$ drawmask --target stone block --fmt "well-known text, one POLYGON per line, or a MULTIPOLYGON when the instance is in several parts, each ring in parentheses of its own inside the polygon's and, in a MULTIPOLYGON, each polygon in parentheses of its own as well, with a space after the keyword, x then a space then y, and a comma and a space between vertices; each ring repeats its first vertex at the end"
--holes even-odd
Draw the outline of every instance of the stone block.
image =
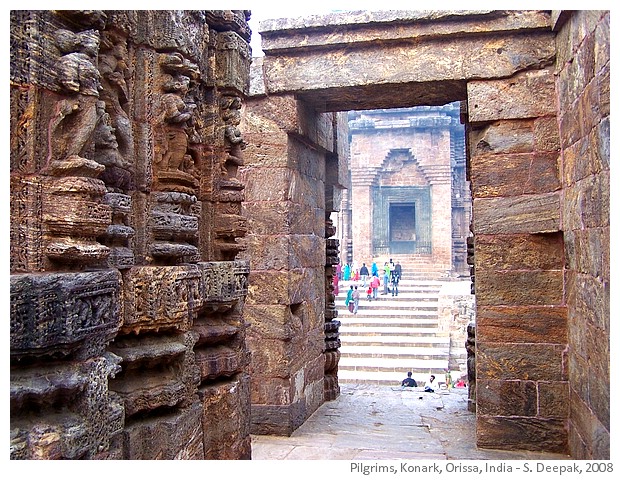
POLYGON ((191 326, 192 316, 191 311, 199 305, 194 305, 193 301, 199 297, 199 292, 202 275, 200 268, 196 265, 168 267, 135 267, 130 270, 124 282, 125 310, 124 322, 121 329, 122 333, 152 331, 173 328, 186 332, 191 326))
POLYGON ((473 198, 473 217, 474 233, 479 234, 499 234, 555 232, 560 230, 560 196, 558 192, 540 194, 522 195, 503 198, 473 198))
POLYGON ((472 81, 467 83, 467 91, 469 111, 469 119, 471 123, 495 121, 495 120, 540 117, 555 115, 555 77, 552 69, 543 69, 539 70, 530 70, 517 74, 510 78, 500 80, 478 81, 472 81))
POLYGON ((201 382, 230 377, 235 374, 246 371, 249 364, 249 356, 245 350, 241 350, 224 345, 217 345, 195 350, 195 361, 200 373, 201 382))
POLYGON ((501 380, 566 381, 566 373, 564 370, 566 344, 530 344, 524 343, 506 344, 476 341, 476 365, 477 385, 482 380, 501 380))
POLYGON ((495 270, 543 270, 560 269, 564 267, 564 244, 562 234, 558 233, 540 234, 485 235, 485 234, 476 235, 475 242, 476 247, 475 256, 475 265, 476 269, 495 270))
POLYGON ((569 404, 566 400, 569 396, 569 382, 538 382, 537 386, 538 390, 538 413, 540 417, 547 418, 553 418, 564 419, 568 418, 570 409, 569 404))
POLYGON ((472 195, 477 198, 484 197, 507 197, 528 194, 542 194, 555 191, 560 189, 558 166, 558 153, 549 154, 516 154, 478 155, 470 159, 471 170, 470 175, 472 191, 472 195))
MULTIPOLYGON (((288 152, 289 160, 289 166, 306 181, 316 180, 325 181, 325 153, 320 151, 317 148, 309 147, 307 138, 301 139, 296 136, 289 137, 289 148, 288 152)), ((319 189, 314 191, 314 196, 320 198, 322 195, 319 189)), ((330 122, 329 125, 324 127, 325 130, 333 131, 333 126, 330 122)), ((306 202, 311 201, 317 201, 312 199, 307 199, 306 202)))
POLYGON ((534 144, 535 150, 539 152, 555 152, 559 151, 561 146, 560 141, 558 122, 556 116, 551 116, 549 117, 540 117, 534 120, 533 124, 534 144))
POLYGON ((611 450, 610 439, 610 430, 603 425, 596 417, 593 412, 588 406, 584 399, 572 394, 571 396, 569 420, 571 429, 582 439, 586 451, 582 458, 595 459, 610 459, 611 450))
POLYGON ((122 403, 119 398, 108 390, 108 379, 119 371, 120 358, 106 352, 105 356, 97 357, 80 362, 50 362, 11 369, 10 382, 11 426, 10 459, 38 459, 47 460, 94 459, 100 452, 112 447, 115 437, 119 435, 124 426, 124 412, 122 403))
POLYGON ((324 237, 325 223, 325 211, 321 208, 285 201, 279 201, 269 202, 259 201, 257 202, 244 202, 242 215, 248 219, 248 230, 254 235, 291 234, 312 234, 324 237))
POLYGON ((252 305, 265 305, 269 304, 284 305, 292 303, 290 299, 290 272, 279 270, 262 270, 260 271, 251 271, 249 279, 249 291, 245 306, 246 312, 250 309, 252 305))
POLYGON ((476 396, 477 402, 477 415, 507 417, 505 416, 534 417, 538 415, 538 394, 536 382, 515 380, 507 381, 502 381, 479 379, 476 384, 477 390, 476 396))
POLYGON ((202 423, 203 417, 202 406, 197 402, 185 408, 175 410, 175 411, 137 420, 126 427, 123 436, 123 442, 124 458, 129 458, 137 460, 204 460, 203 431, 202 423))
POLYGON ((247 147, 244 151, 244 165, 239 167, 239 179, 246 185, 248 177, 252 176, 256 168, 269 167, 283 167, 287 166, 289 161, 288 154, 288 137, 286 133, 264 133, 260 132, 256 133, 244 133, 244 137, 248 143, 247 147))
MULTIPOLYGON (((262 338, 264 341, 273 340, 289 341, 294 335, 294 328, 291 321, 290 305, 267 305, 251 304, 247 303, 244 314, 251 326, 248 331, 248 341, 250 345, 255 344, 262 349, 262 338)), ((270 358, 276 353, 275 349, 273 352, 253 352, 253 362, 256 363, 259 358, 265 356, 270 358)), ((283 349, 279 348, 282 352, 287 352, 286 348, 283 349)), ((282 286, 286 291, 286 284, 282 286)))
POLYGON ((476 268, 476 301, 478 306, 495 306, 560 305, 564 304, 564 279, 562 270, 542 271, 502 271, 486 270, 476 268))
POLYGON ((325 264, 325 238, 313 235, 290 235, 289 268, 324 268, 325 264))
POLYGON ((468 139, 470 146, 471 157, 486 154, 529 153, 535 150, 535 139, 532 120, 528 119, 522 120, 506 120, 497 122, 478 128, 473 128, 468 139))
POLYGON ((253 404, 251 410, 252 418, 251 433, 257 435, 267 435, 290 436, 293 431, 303 422, 304 415, 298 412, 306 410, 298 404, 282 405, 267 405, 261 404, 257 405, 253 404))
POLYGON ((220 383, 207 385, 199 389, 199 397, 202 403, 203 411, 202 425, 204 434, 204 458, 212 460, 230 460, 249 459, 252 453, 247 447, 250 441, 250 379, 248 374, 242 374, 220 383))
POLYGON ((556 453, 568 453, 568 438, 564 420, 556 419, 543 419, 528 417, 497 417, 477 415, 476 422, 477 446, 481 448, 491 448, 507 450, 521 450, 544 451, 556 453))
POLYGON ((248 248, 248 252, 252 260, 252 270, 283 270, 289 268, 289 259, 290 239, 285 235, 263 236, 248 235, 245 240, 248 248))
POLYGON ((80 358, 88 358, 103 354, 108 343, 114 338, 122 324, 121 287, 121 274, 115 269, 89 272, 28 274, 11 275, 10 281, 11 311, 10 340, 11 357, 15 359, 53 355, 66 356, 74 353, 80 358))
POLYGON ((476 313, 477 330, 476 328, 477 341, 485 342, 490 341, 504 343, 549 343, 564 344, 568 342, 567 329, 567 307, 563 306, 545 306, 478 306, 476 313))
POLYGON ((290 200, 289 193, 293 172, 287 168, 271 168, 267 169, 253 169, 250 176, 244 176, 245 184, 245 197, 247 201, 285 201, 290 200))
POLYGON ((234 88, 239 92, 245 94, 249 93, 249 81, 251 54, 251 50, 248 44, 240 35, 235 32, 229 31, 221 31, 210 30, 215 37, 214 41, 215 47, 215 82, 217 86, 224 88, 234 88))
MULTIPOLYGON (((299 134, 298 102, 294 95, 270 95, 267 97, 250 97, 247 101, 246 115, 242 118, 242 123, 243 131, 251 134, 256 133, 268 136, 266 138, 279 138, 283 140, 287 139, 289 133, 295 133, 299 134)), ((278 141, 277 143, 281 143, 286 144, 286 142, 278 141)), ((264 61, 261 57, 260 62, 264 61)))
POLYGON ((193 352, 198 335, 192 332, 182 334, 150 336, 127 336, 116 339, 110 350, 122 359, 121 372, 110 380, 110 389, 118 394, 123 400, 126 418, 147 415, 152 411, 184 405, 193 400, 200 379, 193 352))
POLYGON ((579 320, 584 325, 589 324, 594 326, 602 332, 610 332, 610 286, 609 282, 602 282, 601 280, 585 274, 575 274, 571 272, 567 275, 566 288, 566 299, 567 303, 570 307, 569 314, 569 322, 576 322, 579 320))
MULTIPOLYGON (((251 388, 252 416, 254 424, 254 418, 255 408, 260 408, 261 404, 266 407, 266 412, 269 412, 270 407, 274 406, 276 410, 280 410, 280 406, 286 406, 290 404, 291 394, 291 383, 290 374, 282 370, 282 375, 274 371, 268 372, 264 375, 257 369, 252 374, 251 388)), ((267 347, 273 346, 267 343, 267 347)), ((286 360, 281 363, 286 363, 286 360)), ((281 411, 287 411, 286 409, 281 411)))

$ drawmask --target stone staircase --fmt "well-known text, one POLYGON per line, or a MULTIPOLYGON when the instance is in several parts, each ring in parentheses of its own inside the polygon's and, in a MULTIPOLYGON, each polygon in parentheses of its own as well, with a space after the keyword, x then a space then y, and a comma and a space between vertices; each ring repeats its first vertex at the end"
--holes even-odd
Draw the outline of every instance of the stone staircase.
POLYGON ((439 333, 438 322, 438 296, 442 284, 438 281, 411 278, 400 280, 399 296, 381 295, 384 286, 380 287, 377 300, 368 301, 360 282, 356 282, 362 289, 358 314, 351 314, 343 304, 351 282, 341 282, 337 298, 338 318, 340 322, 341 357, 339 362, 338 377, 341 383, 386 384, 398 386, 408 371, 412 371, 414 379, 420 383, 426 381, 432 372, 440 382, 444 379, 449 360, 450 342, 449 335, 439 333))
MULTIPOLYGON (((403 273, 403 279, 437 279, 446 277, 450 266, 438 266, 435 260, 430 255, 418 254, 394 254, 389 256, 396 262, 400 262, 403 273)), ((382 273, 383 263, 377 263, 379 268, 380 276, 382 273)))

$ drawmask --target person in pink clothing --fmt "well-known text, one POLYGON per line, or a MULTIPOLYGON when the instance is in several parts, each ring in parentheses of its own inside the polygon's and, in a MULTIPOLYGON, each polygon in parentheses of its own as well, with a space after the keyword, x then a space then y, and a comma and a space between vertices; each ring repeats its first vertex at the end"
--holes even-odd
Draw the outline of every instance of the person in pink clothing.
POLYGON ((372 289, 372 298, 376 300, 377 299, 377 295, 378 289, 380 285, 380 279, 375 274, 370 281, 370 285, 372 289))

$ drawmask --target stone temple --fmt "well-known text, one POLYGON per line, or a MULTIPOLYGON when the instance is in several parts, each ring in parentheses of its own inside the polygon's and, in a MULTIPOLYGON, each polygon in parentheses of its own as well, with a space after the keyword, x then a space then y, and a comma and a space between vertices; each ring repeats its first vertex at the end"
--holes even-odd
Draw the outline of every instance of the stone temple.
POLYGON ((478 447, 565 453, 576 459, 610 459, 610 11, 403 11, 355 12, 261 22, 264 57, 252 58, 248 10, 172 11, 12 10, 10 16, 10 459, 252 459, 251 434, 290 435, 322 404, 339 396, 339 325, 332 284, 334 265, 354 257, 378 258, 391 253, 428 260, 438 274, 470 276, 476 299, 475 335, 468 347, 475 383, 476 439, 478 447), (397 123, 421 140, 414 146, 397 141, 397 123), (428 155, 428 149, 447 144, 442 155, 428 155))

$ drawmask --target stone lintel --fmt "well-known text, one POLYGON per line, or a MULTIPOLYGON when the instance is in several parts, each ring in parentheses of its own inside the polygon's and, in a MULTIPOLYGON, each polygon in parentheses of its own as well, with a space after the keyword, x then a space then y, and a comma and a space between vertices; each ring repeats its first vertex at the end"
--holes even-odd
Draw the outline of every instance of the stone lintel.
POLYGON ((262 50, 268 55, 273 52, 285 52, 291 50, 309 50, 317 48, 322 49, 350 44, 364 44, 374 41, 388 42, 408 39, 433 38, 449 35, 459 35, 540 29, 550 30, 550 14, 542 11, 529 11, 519 12, 488 10, 469 11, 465 10, 433 10, 417 11, 387 10, 385 11, 362 11, 309 16, 298 18, 285 18, 262 21, 259 26, 262 43, 262 50))
POLYGON ((421 96, 413 105, 439 105, 465 98, 462 91, 453 87, 445 91, 447 86, 458 85, 470 79, 494 79, 510 77, 520 71, 530 68, 540 68, 553 63, 555 56, 555 48, 551 32, 532 31, 529 35, 508 34, 491 40, 485 36, 457 38, 450 37, 434 39, 419 43, 414 39, 393 44, 373 43, 361 45, 356 48, 344 47, 306 52, 287 52, 286 56, 266 56, 263 61, 266 89, 269 94, 286 92, 313 93, 312 104, 320 111, 402 107, 415 100, 415 96, 421 96), (389 98, 368 99, 360 98, 360 93, 367 95, 381 89, 390 89, 392 104, 387 104, 389 98), (331 89, 342 90, 349 94, 348 102, 338 98, 343 94, 341 90, 334 96, 331 89), (434 86, 439 86, 444 92, 432 92, 434 86), (358 89, 349 92, 349 87, 358 89))

